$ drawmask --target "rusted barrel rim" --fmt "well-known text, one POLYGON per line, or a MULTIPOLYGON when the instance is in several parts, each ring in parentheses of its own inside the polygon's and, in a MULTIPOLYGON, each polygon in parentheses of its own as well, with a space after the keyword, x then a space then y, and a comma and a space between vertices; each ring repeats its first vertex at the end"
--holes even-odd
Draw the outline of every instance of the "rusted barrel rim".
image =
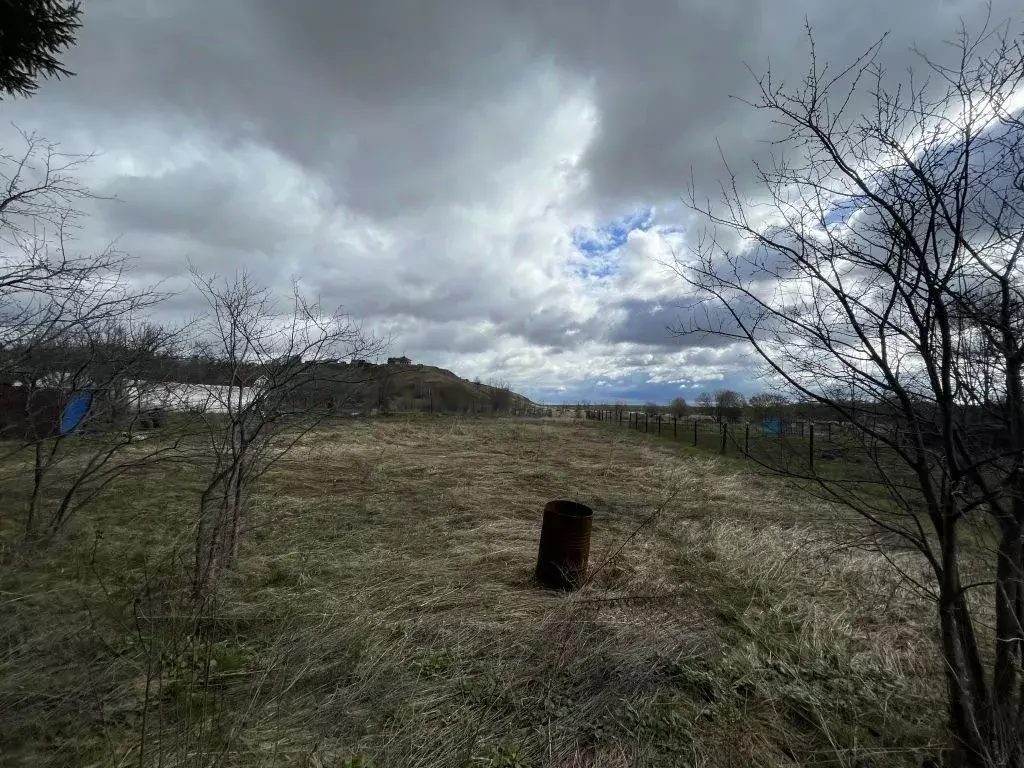
POLYGON ((571 517, 580 518, 593 516, 593 510, 589 507, 581 503, 569 500, 561 499, 548 502, 545 506, 545 512, 571 517))

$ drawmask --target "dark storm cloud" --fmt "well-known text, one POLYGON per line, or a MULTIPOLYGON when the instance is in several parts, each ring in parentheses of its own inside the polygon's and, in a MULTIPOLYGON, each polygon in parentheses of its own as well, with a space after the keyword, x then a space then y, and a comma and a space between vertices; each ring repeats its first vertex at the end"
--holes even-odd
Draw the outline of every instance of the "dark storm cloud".
MULTIPOLYGON (((474 1, 339 3, 328 0, 282 3, 266 0, 246 7, 189 0, 160 4, 107 0, 90 6, 80 43, 68 58, 80 77, 48 85, 47 97, 66 99, 85 109, 129 119, 139 113, 185 113, 227 141, 264 141, 308 168, 323 172, 352 204, 385 212, 434 199, 464 196, 489 185, 488 168, 474 163, 517 155, 538 113, 502 114, 502 103, 557 69, 567 80, 592 84, 601 123, 584 159, 596 196, 615 205, 675 196, 694 170, 705 183, 719 174, 717 142, 735 159, 765 155, 769 120, 728 97, 753 94, 749 64, 758 72, 771 60, 779 78, 793 82, 805 72, 808 57, 801 26, 805 14, 814 26, 822 59, 846 63, 886 31, 893 32, 884 56, 895 72, 913 61, 912 42, 931 49, 950 34, 970 4, 925 0, 822 7, 807 0, 786 0, 767 7, 758 0, 676 2, 672 0, 528 2, 474 1), (495 112, 484 128, 476 110, 495 112)), ((1004 0, 994 3, 994 18, 1005 16, 1015 5, 1004 0)))
POLYGON ((225 169, 202 163, 157 176, 135 176, 115 178, 97 192, 117 199, 115 204, 103 207, 109 222, 116 230, 190 238, 216 248, 262 249, 275 247, 288 237, 287 222, 275 221, 265 190, 244 186, 243 182, 225 169))
MULTIPOLYGON (((981 3, 934 0, 870 0, 856 4, 824 4, 799 0, 785 0, 768 4, 755 0, 694 1, 660 0, 626 4, 610 0, 571 0, 567 2, 518 4, 525 23, 548 45, 561 65, 594 79, 600 119, 599 133, 584 158, 597 198, 615 204, 673 197, 693 174, 699 190, 714 195, 713 182, 722 175, 719 147, 742 174, 747 159, 764 159, 772 147, 764 139, 773 135, 770 114, 756 112, 730 97, 753 98, 756 92, 751 71, 760 75, 771 63, 775 83, 799 84, 809 65, 809 51, 803 26, 805 18, 813 28, 820 64, 847 65, 886 32, 890 35, 880 60, 895 76, 903 76, 909 65, 922 65, 912 46, 941 57, 944 42, 953 36, 963 16, 969 24, 979 24, 984 15, 981 3)), ((992 17, 1000 21, 1018 9, 1012 1, 993 2, 992 17)), ((866 94, 850 106, 865 105, 870 96, 866 94)))
POLYGON ((664 298, 656 300, 626 299, 613 305, 624 320, 604 329, 603 339, 613 343, 631 343, 670 349, 683 349, 697 347, 725 347, 732 341, 722 336, 695 331, 696 327, 727 331, 734 327, 727 312, 720 307, 708 304, 694 305, 693 301, 684 296, 676 298, 664 298))
POLYGON ((267 2, 249 4, 243 13, 237 5, 186 1, 150 6, 150 15, 129 2, 99 2, 89 8, 80 42, 67 58, 79 77, 50 85, 48 96, 65 100, 90 113, 122 119, 181 113, 225 143, 261 142, 329 180, 341 199, 360 210, 389 215, 430 200, 465 197, 489 181, 488 161, 517 149, 531 135, 516 123, 520 115, 502 115, 502 105, 529 70, 521 39, 494 4, 267 2), (476 111, 489 107, 496 113, 498 131, 479 132, 476 111))

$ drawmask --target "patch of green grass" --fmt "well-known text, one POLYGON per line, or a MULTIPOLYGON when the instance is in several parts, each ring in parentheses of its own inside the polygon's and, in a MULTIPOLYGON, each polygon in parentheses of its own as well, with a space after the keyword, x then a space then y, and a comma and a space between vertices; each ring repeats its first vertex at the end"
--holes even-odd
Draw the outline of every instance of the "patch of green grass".
POLYGON ((692 742, 692 720, 686 716, 685 710, 671 696, 656 696, 648 699, 629 701, 624 706, 622 724, 625 729, 637 741, 654 751, 671 755, 680 753, 687 749, 692 742))

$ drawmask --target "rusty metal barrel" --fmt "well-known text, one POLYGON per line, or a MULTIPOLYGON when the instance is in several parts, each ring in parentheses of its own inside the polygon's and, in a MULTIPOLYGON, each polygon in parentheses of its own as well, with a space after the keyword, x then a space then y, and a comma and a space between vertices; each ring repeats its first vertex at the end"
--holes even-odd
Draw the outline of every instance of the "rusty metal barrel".
POLYGON ((581 586, 586 576, 593 512, 590 507, 570 500, 555 500, 545 504, 536 573, 538 579, 547 586, 570 591, 581 586))

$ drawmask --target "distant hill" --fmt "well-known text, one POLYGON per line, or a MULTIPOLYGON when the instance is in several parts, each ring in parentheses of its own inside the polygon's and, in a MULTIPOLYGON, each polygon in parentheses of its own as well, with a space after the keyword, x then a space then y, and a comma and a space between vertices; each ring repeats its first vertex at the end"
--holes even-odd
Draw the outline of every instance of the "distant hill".
MULTIPOLYGON (((380 364, 364 360, 311 362, 295 358, 279 361, 286 366, 288 397, 299 406, 326 407, 343 412, 417 412, 505 413, 520 414, 540 413, 541 407, 506 387, 465 380, 448 369, 414 363, 406 357, 393 357, 380 364)), ((201 386, 253 385, 266 375, 273 377, 279 363, 233 365, 228 361, 199 356, 181 357, 157 356, 130 358, 120 347, 106 350, 75 348, 25 350, 18 354, 13 365, 0 366, 0 379, 7 383, 18 381, 41 381, 67 378, 68 371, 76 371, 79 388, 94 375, 107 386, 113 371, 123 370, 131 379, 201 386)))
POLYGON ((418 412, 511 413, 524 415, 539 412, 542 408, 525 397, 507 388, 464 379, 447 369, 408 362, 393 362, 379 365, 365 363, 346 366, 351 389, 346 387, 348 402, 344 407, 352 406, 356 409, 389 412, 418 412))
MULTIPOLYGON (((310 381, 298 390, 297 395, 309 405, 325 405, 343 412, 421 412, 502 413, 527 414, 540 412, 541 407, 507 388, 464 379, 447 369, 415 363, 401 356, 380 364, 362 360, 310 364, 302 373, 310 381)), ((155 366, 154 377, 188 384, 225 385, 231 383, 232 371, 222 363, 193 359, 163 360, 155 366)), ((262 371, 255 367, 243 373, 245 381, 256 381, 262 371)))

